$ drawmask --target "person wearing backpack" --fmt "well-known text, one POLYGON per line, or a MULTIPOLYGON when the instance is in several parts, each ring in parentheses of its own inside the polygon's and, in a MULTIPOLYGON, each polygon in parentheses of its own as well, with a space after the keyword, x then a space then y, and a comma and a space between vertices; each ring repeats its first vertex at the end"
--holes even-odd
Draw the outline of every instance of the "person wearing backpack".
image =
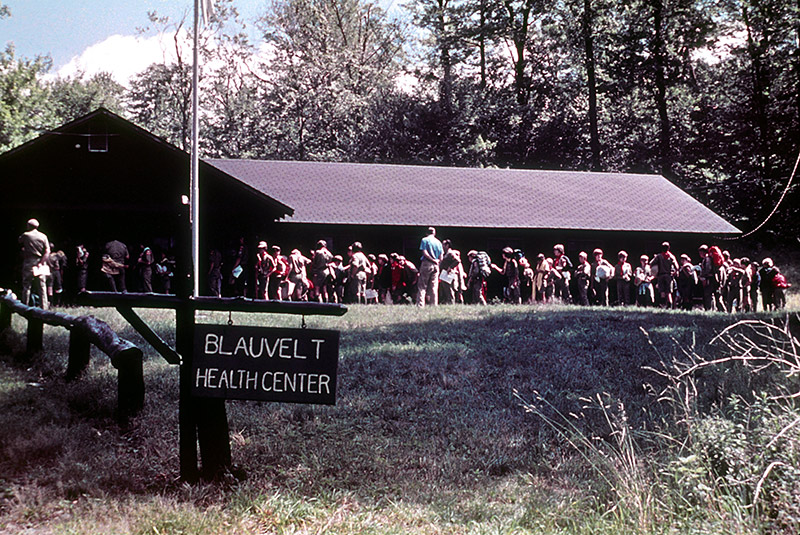
POLYGON ((453 248, 451 240, 442 240, 444 253, 440 265, 439 290, 440 302, 446 304, 463 303, 462 286, 464 277, 463 268, 461 261, 460 251, 453 248))
POLYGON ((721 290, 723 282, 722 264, 715 261, 707 245, 701 245, 698 251, 700 258, 700 281, 703 286, 704 310, 713 310, 724 311, 725 307, 722 301, 721 290))
POLYGON ((781 272, 777 266, 774 269, 774 275, 772 280, 774 308, 777 310, 785 308, 786 304, 786 290, 792 286, 781 272))
POLYGON ((329 251, 325 240, 319 240, 316 245, 316 249, 312 252, 310 268, 312 286, 310 298, 318 302, 332 302, 332 297, 329 293, 328 277, 330 272, 329 267, 333 260, 333 254, 329 251))
POLYGON ((488 279, 491 275, 492 271, 492 263, 490 258, 488 254, 484 251, 480 251, 476 253, 480 273, 484 280, 488 279))
POLYGON ((268 291, 270 277, 275 270, 275 263, 274 258, 269 254, 267 241, 259 241, 257 248, 257 252, 255 260, 256 290, 255 299, 266 300, 268 291))
POLYGON ((745 268, 742 264, 741 259, 734 259, 728 268, 727 281, 727 292, 725 296, 725 301, 727 310, 732 313, 737 311, 741 312, 745 311, 745 306, 746 286, 745 282, 747 277, 745 268))
POLYGON ((486 305, 485 292, 485 282, 491 272, 491 261, 487 263, 488 255, 484 252, 478 252, 472 249, 467 255, 470 262, 470 267, 467 278, 467 285, 469 289, 473 304, 477 304, 486 305), (488 267, 488 273, 485 271, 488 267))
POLYGON ((693 291, 698 282, 697 274, 689 256, 683 253, 680 258, 680 268, 677 277, 677 305, 684 310, 692 310, 692 299, 693 291))
POLYGON ((618 262, 615 267, 614 274, 614 278, 616 285, 616 293, 617 297, 616 304, 620 306, 625 306, 631 303, 631 283, 633 275, 633 270, 631 265, 627 260, 628 256, 627 252, 623 250, 618 252, 618 262))
POLYGON ((366 304, 366 293, 368 278, 368 272, 371 272, 371 264, 368 258, 363 252, 363 247, 360 241, 355 241, 348 249, 348 253, 350 257, 350 262, 348 268, 348 276, 355 299, 355 303, 361 303, 366 304))
POLYGON ((523 304, 533 304, 535 299, 533 282, 535 274, 527 258, 523 256, 519 259, 520 269, 520 296, 523 304))
POLYGON ((268 282, 268 293, 269 299, 276 300, 284 300, 288 299, 288 280, 287 280, 289 269, 288 260, 285 256, 281 254, 281 247, 277 245, 273 245, 270 250, 272 251, 272 256, 275 262, 275 269, 268 282))
POLYGON ((551 273, 553 269, 552 261, 546 257, 542 252, 537 255, 537 262, 534 268, 534 278, 533 282, 534 290, 534 301, 542 303, 548 303, 552 297, 552 288, 551 273))
POLYGON ((504 291, 504 299, 506 303, 520 304, 520 277, 519 264, 513 249, 510 247, 505 247, 502 251, 502 256, 504 260, 503 267, 496 270, 503 274, 506 279, 506 285, 504 291))
POLYGON ((651 265, 656 273, 656 286, 663 302, 670 310, 674 305, 674 286, 675 278, 680 268, 677 259, 671 251, 670 243, 665 241, 661 245, 661 252, 653 257, 651 261, 651 265))
POLYGON ((756 280, 754 285, 753 275, 754 269, 753 264, 748 257, 742 257, 740 260, 744 273, 742 279, 742 305, 741 310, 745 312, 755 312, 752 298, 755 285, 755 289, 756 299, 758 290, 756 280))
POLYGON ((598 248, 593 251, 595 262, 591 264, 591 286, 594 299, 594 304, 600 306, 608 306, 608 281, 613 278, 614 272, 614 267, 607 260, 603 258, 603 250, 598 248))
POLYGON ((565 248, 563 244, 555 244, 554 249, 553 276, 555 287, 554 297, 561 300, 564 303, 570 303, 571 299, 569 287, 570 286, 571 274, 573 267, 572 263, 565 253, 565 248))
POLYGON ((764 311, 769 311, 774 309, 775 301, 774 297, 775 291, 773 280, 777 271, 771 258, 764 258, 762 261, 762 266, 759 270, 760 282, 760 287, 762 298, 762 307, 764 311))
POLYGON ((345 288, 347 277, 346 269, 343 264, 343 257, 340 255, 335 255, 330 265, 330 283, 332 287, 332 292, 333 302, 342 304, 344 301, 345 288))
POLYGON ((654 295, 652 282, 654 279, 648 255, 644 254, 640 256, 640 265, 635 268, 633 282, 636 289, 636 305, 644 307, 652 306, 654 303, 654 295))

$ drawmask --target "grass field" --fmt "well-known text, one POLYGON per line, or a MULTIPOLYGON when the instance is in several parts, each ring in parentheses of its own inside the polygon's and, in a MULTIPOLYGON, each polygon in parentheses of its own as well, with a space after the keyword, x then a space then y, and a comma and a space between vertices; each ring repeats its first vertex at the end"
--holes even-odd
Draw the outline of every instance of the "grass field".
MULTIPOLYGON (((27 361, 24 356, 24 322, 17 317, 0 350, 0 533, 275 534, 688 533, 790 532, 797 527, 800 489, 797 411, 792 403, 773 404, 756 393, 764 381, 732 365, 701 370, 690 385, 698 391, 687 404, 673 397, 659 401, 653 393, 670 386, 670 379, 645 368, 667 368, 689 348, 708 358, 725 357, 725 348, 708 342, 735 319, 725 314, 628 309, 583 309, 572 307, 415 307, 353 306, 343 318, 307 318, 308 326, 341 330, 338 400, 334 407, 248 402, 227 402, 234 460, 248 471, 246 482, 187 486, 178 481, 177 369, 168 365, 113 311, 73 309, 70 314, 94 313, 145 350, 146 407, 124 434, 115 424, 116 374, 103 354, 94 349, 88 373, 77 382, 64 384, 68 338, 60 329, 45 327, 45 352, 27 361), (749 464, 770 470, 752 473, 740 489, 734 483, 744 478, 747 455, 773 448, 781 451, 749 464), (754 435, 756 414, 763 426, 772 425, 772 434, 754 435), (690 426, 679 406, 692 411, 690 426)), ((299 317, 233 314, 236 325, 300 326, 299 317)), ((141 310, 141 314, 166 340, 173 341, 171 313, 141 310)), ((225 323, 228 314, 200 314, 199 322, 225 323)), ((777 380, 793 390, 797 377, 777 380)))

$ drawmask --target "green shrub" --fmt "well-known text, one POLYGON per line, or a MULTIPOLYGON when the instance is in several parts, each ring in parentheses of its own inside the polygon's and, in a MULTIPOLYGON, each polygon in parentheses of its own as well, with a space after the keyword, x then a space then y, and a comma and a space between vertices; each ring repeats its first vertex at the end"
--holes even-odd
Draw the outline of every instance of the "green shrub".
POLYGON ((796 533, 800 528, 800 436, 800 414, 798 381, 800 344, 792 333, 789 320, 764 321, 746 320, 727 328, 712 341, 723 347, 723 354, 709 359, 701 357, 694 349, 684 350, 685 360, 674 362, 660 373, 669 378, 670 385, 662 393, 662 399, 671 405, 680 416, 672 428, 673 436, 680 445, 664 473, 672 488, 673 502, 683 516, 695 516, 704 510, 726 520, 739 519, 742 526, 761 526, 764 531, 779 533, 796 533), (714 403, 697 403, 698 399, 708 398, 708 388, 713 388, 714 403))

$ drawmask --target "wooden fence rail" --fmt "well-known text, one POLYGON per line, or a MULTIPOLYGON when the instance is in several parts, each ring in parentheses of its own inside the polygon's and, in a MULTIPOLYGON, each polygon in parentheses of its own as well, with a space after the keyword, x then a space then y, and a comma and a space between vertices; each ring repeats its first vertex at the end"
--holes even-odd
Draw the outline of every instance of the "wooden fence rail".
POLYGON ((26 352, 31 355, 43 349, 43 324, 65 327, 70 333, 68 365, 66 375, 67 382, 76 379, 85 369, 89 362, 91 343, 110 357, 111 364, 118 370, 118 418, 121 423, 127 422, 128 418, 135 415, 143 408, 144 400, 143 355, 142 350, 129 341, 119 337, 105 322, 89 315, 75 316, 25 305, 9 290, 0 289, 0 331, 10 327, 12 315, 16 313, 28 320, 26 352))

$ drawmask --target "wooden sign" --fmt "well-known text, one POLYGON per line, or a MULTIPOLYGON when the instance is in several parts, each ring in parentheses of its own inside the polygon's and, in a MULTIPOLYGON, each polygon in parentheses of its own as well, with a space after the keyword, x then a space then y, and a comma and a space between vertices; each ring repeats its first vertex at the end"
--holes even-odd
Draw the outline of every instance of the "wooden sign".
POLYGON ((198 324, 195 328, 195 339, 192 369, 192 395, 200 397, 335 405, 339 342, 339 332, 327 330, 274 328, 198 324))

